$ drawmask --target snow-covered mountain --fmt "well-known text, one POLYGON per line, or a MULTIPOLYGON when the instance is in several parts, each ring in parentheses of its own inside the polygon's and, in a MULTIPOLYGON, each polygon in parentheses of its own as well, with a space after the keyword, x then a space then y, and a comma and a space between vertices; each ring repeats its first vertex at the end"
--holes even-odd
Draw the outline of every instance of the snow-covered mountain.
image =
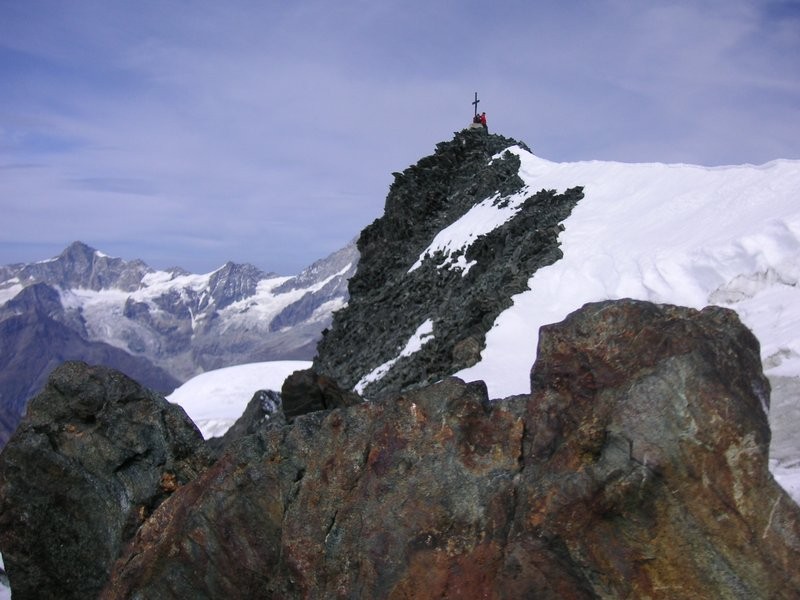
MULTIPOLYGON (((347 302, 347 282, 359 259, 353 244, 312 265, 293 278, 263 272, 251 265, 229 263, 208 274, 191 274, 181 269, 155 270, 139 260, 127 261, 109 256, 80 242, 73 243, 57 257, 37 263, 0 266, 0 372, 3 430, 13 429, 26 401, 39 390, 49 371, 63 360, 80 359, 116 367, 164 394, 191 377, 206 370, 265 360, 311 359, 322 330, 330 323, 331 313, 347 302)), ((4 442, 6 433, 0 432, 0 442, 4 442)))
MULTIPOLYGON (((488 335, 487 348, 478 364, 458 374, 463 377, 484 379, 495 398, 525 391, 529 385, 523 374, 534 358, 539 326, 562 320, 568 313, 587 302, 625 297, 699 308, 711 304, 732 308, 761 341, 763 359, 767 375, 800 377, 800 160, 779 160, 760 166, 703 167, 690 165, 630 164, 601 162, 553 163, 519 148, 509 149, 521 159, 520 175, 531 189, 563 189, 579 184, 584 187, 584 197, 564 222, 565 229, 560 238, 563 259, 537 272, 528 283, 530 290, 514 297, 514 306, 498 318, 488 335)), ((471 228, 463 223, 449 227, 448 245, 456 247, 470 242, 456 232, 471 228)))
MULTIPOLYGON (((484 380, 493 399, 530 391, 527 374, 535 358, 539 327, 557 321, 587 302, 627 297, 699 308, 712 304, 732 308, 760 340, 764 368, 773 386, 771 418, 773 434, 771 461, 773 471, 797 500, 800 496, 800 446, 796 433, 800 427, 800 244, 800 160, 779 160, 763 165, 713 167, 673 164, 628 164, 597 161, 558 164, 534 155, 517 144, 506 149, 520 160, 518 174, 528 195, 544 189, 559 193, 581 185, 584 195, 563 223, 559 240, 563 258, 541 268, 527 281, 528 290, 513 296, 511 305, 494 319, 476 365, 452 373, 468 381, 484 380)), ((471 267, 464 257, 491 232, 513 218, 523 204, 488 198, 476 198, 473 207, 429 235, 429 244, 403 267, 410 273, 429 263, 444 277, 466 277, 471 267)), ((416 317, 410 334, 396 345, 395 357, 375 357, 374 364, 358 364, 361 373, 377 381, 390 374, 395 365, 423 350, 436 336, 435 313, 416 317)), ((404 306, 399 307, 393 323, 402 323, 404 306)))

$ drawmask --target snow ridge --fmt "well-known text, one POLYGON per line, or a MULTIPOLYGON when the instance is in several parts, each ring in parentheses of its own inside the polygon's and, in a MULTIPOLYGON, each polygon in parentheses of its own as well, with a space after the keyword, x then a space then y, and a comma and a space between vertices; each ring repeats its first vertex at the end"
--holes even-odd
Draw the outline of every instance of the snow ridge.
POLYGON ((561 239, 564 258, 536 273, 529 282, 530 291, 514 296, 514 305, 499 316, 488 336, 481 362, 456 374, 468 380, 481 379, 487 383, 492 398, 529 392, 527 373, 534 360, 540 325, 559 321, 584 303, 625 297, 701 308, 711 303, 733 308, 761 341, 763 359, 773 358, 770 373, 800 376, 800 251, 800 204, 796 201, 800 184, 800 161, 780 160, 759 166, 703 167, 686 165, 609 163, 597 161, 553 164, 518 147, 508 148, 521 159, 520 175, 530 189, 565 189, 582 184, 585 196, 565 221, 561 239))

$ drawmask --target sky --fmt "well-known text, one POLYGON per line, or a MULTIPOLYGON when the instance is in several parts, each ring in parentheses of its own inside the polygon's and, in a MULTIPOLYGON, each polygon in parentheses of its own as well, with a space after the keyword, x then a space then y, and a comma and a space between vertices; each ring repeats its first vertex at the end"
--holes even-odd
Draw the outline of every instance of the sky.
POLYGON ((525 142, 538 156, 561 162, 589 160, 726 165, 800 157, 800 1, 735 0, 647 1, 600 0, 475 2, 471 0, 212 1, 208 0, 0 0, 0 265, 47 259, 78 239, 112 256, 141 259, 157 269, 179 266, 196 273, 210 272, 230 260, 284 275, 294 274, 347 244, 382 213, 393 171, 402 171, 470 123, 476 90, 492 131, 525 142))

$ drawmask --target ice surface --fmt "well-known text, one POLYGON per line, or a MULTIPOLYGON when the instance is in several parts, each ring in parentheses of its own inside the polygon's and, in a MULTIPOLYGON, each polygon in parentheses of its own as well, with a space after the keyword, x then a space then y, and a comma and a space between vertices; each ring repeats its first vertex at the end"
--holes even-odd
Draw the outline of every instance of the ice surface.
POLYGON ((224 434, 242 414, 255 392, 264 389, 280 390, 285 379, 295 371, 310 368, 311 361, 274 361, 270 362, 254 363, 225 368, 207 372, 192 378, 174 391, 167 399, 182 406, 206 439, 224 434))

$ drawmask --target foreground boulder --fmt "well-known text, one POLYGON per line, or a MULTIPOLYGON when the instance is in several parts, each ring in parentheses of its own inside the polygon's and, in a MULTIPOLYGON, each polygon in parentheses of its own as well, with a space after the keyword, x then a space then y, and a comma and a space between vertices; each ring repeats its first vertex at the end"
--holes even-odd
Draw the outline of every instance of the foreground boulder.
POLYGON ((207 466, 202 436, 180 407, 173 405, 115 370, 69 361, 54 371, 42 393, 32 400, 20 426, 0 456, 0 547, 16 600, 28 598, 95 598, 108 578, 110 566, 138 527, 163 500, 207 466))
POLYGON ((800 509, 768 474, 767 382, 761 372, 757 341, 731 311, 711 307, 701 311, 630 301, 590 304, 560 323, 542 329, 530 395, 489 402, 483 384, 450 379, 387 402, 363 404, 300 416, 287 425, 262 429, 234 444, 211 469, 178 490, 147 519, 115 567, 102 598, 749 598, 800 598, 800 509))
POLYGON ((710 306, 702 311, 631 301, 589 304, 560 324, 542 328, 538 359, 531 373, 533 394, 530 407, 529 477, 520 489, 521 513, 527 515, 528 536, 563 541, 565 550, 582 569, 599 597, 626 598, 800 598, 800 574, 794 566, 800 557, 800 509, 769 474, 767 463, 770 438, 768 423, 769 384, 761 372, 758 342, 733 311, 710 306))

